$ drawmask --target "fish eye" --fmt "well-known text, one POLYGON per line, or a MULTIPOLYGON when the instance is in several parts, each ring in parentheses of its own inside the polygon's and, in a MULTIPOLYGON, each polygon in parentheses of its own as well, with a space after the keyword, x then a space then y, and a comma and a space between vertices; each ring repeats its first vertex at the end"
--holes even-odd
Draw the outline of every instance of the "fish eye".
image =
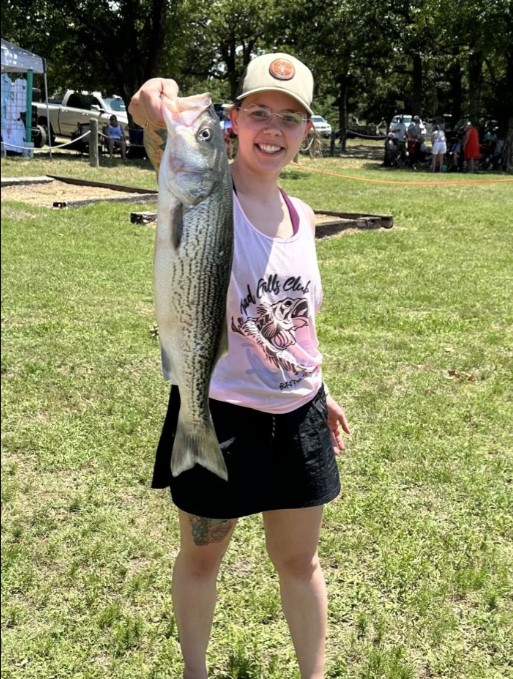
POLYGON ((206 127, 202 129, 201 129, 198 134, 198 139, 202 140, 203 141, 208 141, 212 138, 212 133, 210 129, 206 127))

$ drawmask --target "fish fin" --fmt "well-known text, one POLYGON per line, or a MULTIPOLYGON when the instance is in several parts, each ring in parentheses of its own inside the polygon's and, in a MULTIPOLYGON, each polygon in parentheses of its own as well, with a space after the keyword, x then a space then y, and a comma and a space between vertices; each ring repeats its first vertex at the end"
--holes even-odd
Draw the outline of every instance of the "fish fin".
POLYGON ((199 464, 224 480, 228 481, 228 474, 226 466, 211 419, 204 427, 193 426, 181 420, 179 415, 171 459, 171 472, 174 477, 191 468, 196 464, 199 464))
POLYGON ((183 231, 183 211, 181 203, 174 203, 170 209, 170 222, 172 227, 171 232, 171 236, 172 244, 177 251, 181 242, 183 231))
POLYGON ((160 345, 161 357, 161 366, 164 379, 169 380, 173 374, 173 370, 171 358, 169 354, 165 349, 163 344, 161 341, 160 345))
POLYGON ((229 348, 228 343, 228 328, 226 316, 223 321, 223 328, 219 343, 218 350, 216 358, 216 363, 223 355, 227 353, 229 348))

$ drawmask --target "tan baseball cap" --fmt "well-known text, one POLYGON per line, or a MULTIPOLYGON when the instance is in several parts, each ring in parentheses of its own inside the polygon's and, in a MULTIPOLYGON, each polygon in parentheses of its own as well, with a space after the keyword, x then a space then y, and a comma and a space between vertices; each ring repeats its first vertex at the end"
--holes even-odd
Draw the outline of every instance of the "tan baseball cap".
POLYGON ((302 105, 310 115, 314 113, 311 108, 314 83, 313 76, 309 68, 296 58, 284 53, 271 53, 256 57, 249 63, 240 84, 236 101, 239 101, 252 94, 264 91, 275 91, 287 93, 302 105))

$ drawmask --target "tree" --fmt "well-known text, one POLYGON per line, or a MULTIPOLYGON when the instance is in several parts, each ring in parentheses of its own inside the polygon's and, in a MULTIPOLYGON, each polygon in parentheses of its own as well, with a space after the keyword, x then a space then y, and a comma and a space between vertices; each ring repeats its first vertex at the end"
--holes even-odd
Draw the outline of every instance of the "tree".
POLYGON ((4 34, 20 45, 43 56, 47 60, 50 85, 57 88, 72 87, 78 89, 102 89, 107 93, 118 92, 127 101, 145 80, 158 74, 164 45, 170 34, 171 17, 174 8, 169 0, 81 0, 77 2, 70 0, 5 0, 2 4, 2 21, 4 34))

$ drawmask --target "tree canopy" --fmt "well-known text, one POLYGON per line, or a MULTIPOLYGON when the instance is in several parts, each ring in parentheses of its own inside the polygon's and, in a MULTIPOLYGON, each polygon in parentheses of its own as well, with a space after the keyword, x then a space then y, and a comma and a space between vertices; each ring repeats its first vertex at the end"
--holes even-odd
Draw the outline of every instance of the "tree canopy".
POLYGON ((3 37, 46 58, 51 88, 95 89, 122 95, 127 102, 145 79, 159 75, 175 78, 185 94, 202 89, 211 91, 218 101, 232 101, 242 71, 252 56, 267 50, 283 49, 297 55, 311 65, 316 81, 316 106, 337 128, 345 129, 350 114, 372 122, 390 119, 395 112, 418 113, 427 119, 438 120, 451 114, 454 121, 464 114, 477 120, 496 119, 503 134, 513 134, 513 0, 330 0, 314 5, 306 0, 183 0, 4 0, 2 7, 3 37))

